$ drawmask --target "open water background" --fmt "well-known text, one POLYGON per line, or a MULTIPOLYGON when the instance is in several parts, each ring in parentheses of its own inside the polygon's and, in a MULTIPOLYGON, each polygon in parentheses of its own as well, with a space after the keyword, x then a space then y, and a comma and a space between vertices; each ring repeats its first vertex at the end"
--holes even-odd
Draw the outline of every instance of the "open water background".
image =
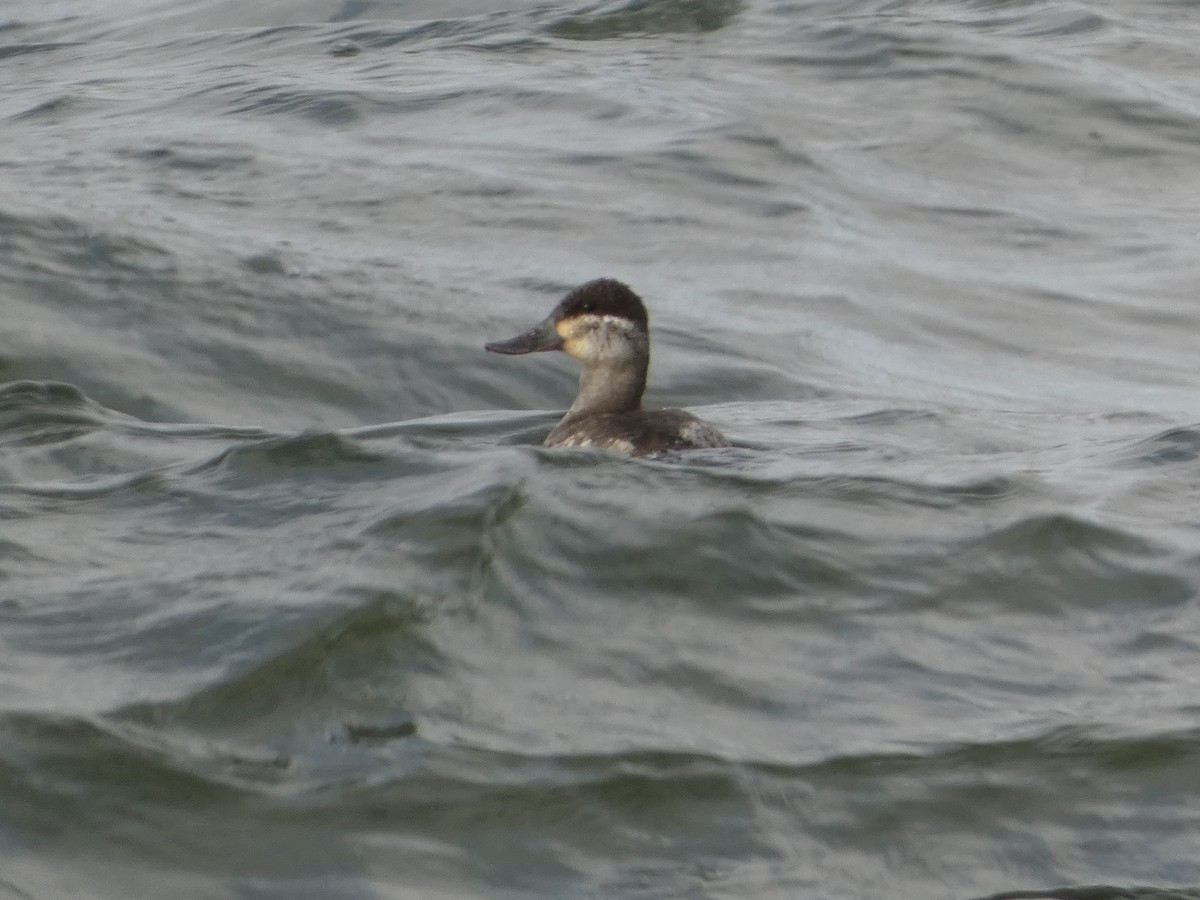
POLYGON ((0 898, 963 898, 1073 886, 1088 899, 1200 895, 1200 5, 1182 0, 612 0, 600 3, 505 0, 7 0, 0 20, 0 898), (698 408, 739 446, 665 461, 536 446, 575 389, 566 357, 494 358, 480 348, 536 322, 571 285, 602 274, 625 279, 649 300, 656 342, 649 401, 698 408))

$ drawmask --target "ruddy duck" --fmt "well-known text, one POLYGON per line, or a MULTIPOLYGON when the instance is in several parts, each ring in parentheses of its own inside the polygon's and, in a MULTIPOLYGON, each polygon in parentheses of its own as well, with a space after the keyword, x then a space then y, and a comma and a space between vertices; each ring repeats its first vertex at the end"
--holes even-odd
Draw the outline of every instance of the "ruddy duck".
POLYGON ((561 349, 582 363, 579 392, 564 416, 543 442, 547 447, 599 447, 643 455, 675 450, 727 447, 730 443, 717 429, 680 409, 641 410, 641 401, 646 383, 650 349, 647 312, 640 298, 626 285, 613 279, 597 279, 579 286, 566 295, 549 316, 531 330, 508 341, 485 344, 486 350, 504 354, 520 354, 561 349))

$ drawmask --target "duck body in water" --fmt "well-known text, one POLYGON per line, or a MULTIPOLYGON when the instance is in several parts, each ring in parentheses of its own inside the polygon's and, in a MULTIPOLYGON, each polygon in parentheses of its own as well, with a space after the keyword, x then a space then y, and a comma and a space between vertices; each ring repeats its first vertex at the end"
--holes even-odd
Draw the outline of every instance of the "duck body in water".
POLYGON ((544 441, 546 447, 596 447, 618 450, 638 456, 672 451, 730 446, 729 442, 717 429, 681 409, 642 410, 641 405, 650 357, 648 318, 643 301, 625 284, 612 279, 596 279, 573 289, 539 325, 511 340, 486 344, 487 351, 513 355, 562 349, 582 364, 578 395, 562 419, 544 441))

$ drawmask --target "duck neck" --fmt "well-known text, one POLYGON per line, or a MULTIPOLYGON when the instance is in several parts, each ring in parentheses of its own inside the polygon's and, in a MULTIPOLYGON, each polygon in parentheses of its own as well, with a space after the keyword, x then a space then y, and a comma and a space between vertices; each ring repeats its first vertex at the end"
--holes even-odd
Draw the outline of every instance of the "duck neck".
POLYGON ((640 358, 637 364, 606 362, 594 362, 584 365, 581 372, 578 394, 567 412, 566 417, 597 414, 626 412, 640 409, 642 396, 646 382, 648 358, 640 358))

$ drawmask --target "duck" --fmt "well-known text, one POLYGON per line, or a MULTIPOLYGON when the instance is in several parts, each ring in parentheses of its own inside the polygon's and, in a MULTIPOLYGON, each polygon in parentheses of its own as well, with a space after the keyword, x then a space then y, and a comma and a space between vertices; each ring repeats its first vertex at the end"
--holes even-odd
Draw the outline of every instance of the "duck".
POLYGON ((564 351, 582 364, 578 392, 569 409, 544 440, 543 446, 561 448, 600 448, 620 451, 637 457, 677 451, 729 447, 731 442, 716 428, 682 409, 642 409, 642 398, 647 381, 650 353, 648 313, 642 300, 626 283, 610 278, 601 278, 586 282, 567 293, 547 317, 531 329, 508 340, 484 344, 487 351, 514 356, 547 351, 564 351))

